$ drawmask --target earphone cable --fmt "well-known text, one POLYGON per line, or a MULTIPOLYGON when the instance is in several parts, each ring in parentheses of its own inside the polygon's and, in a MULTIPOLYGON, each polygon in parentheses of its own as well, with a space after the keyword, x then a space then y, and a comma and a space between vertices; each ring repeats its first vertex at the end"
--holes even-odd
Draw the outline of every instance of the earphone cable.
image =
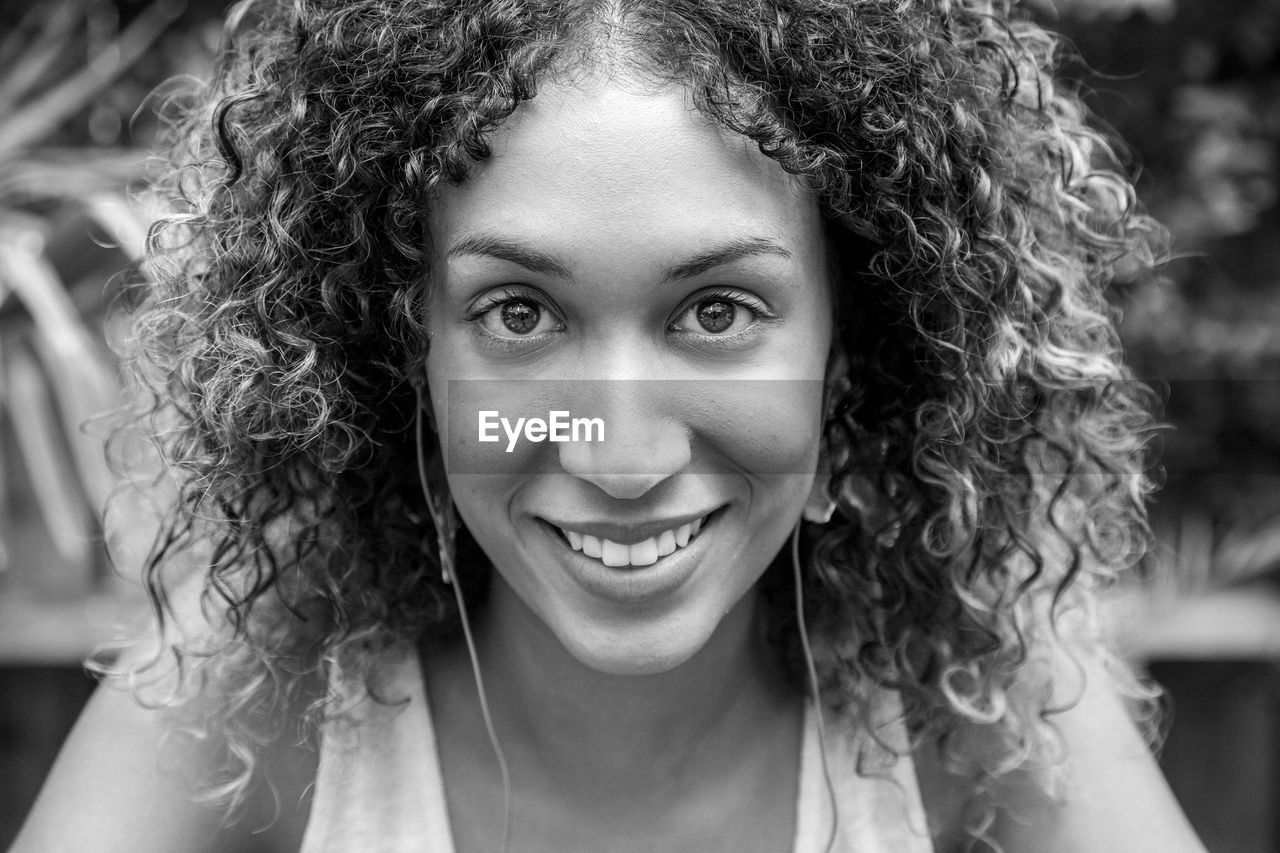
POLYGON ((796 612, 799 636, 806 665, 811 697, 816 718, 821 766, 832 814, 832 822, 825 852, 831 853, 835 842, 839 820, 836 797, 827 758, 827 743, 821 699, 816 668, 808 636, 803 603, 803 588, 799 550, 800 523, 798 521, 791 536, 791 555, 795 584, 796 612))
POLYGON ((504 817, 501 853, 508 853, 513 801, 508 766, 496 733, 479 664, 477 652, 467 614, 459 577, 453 562, 453 527, 447 518, 448 510, 446 499, 437 507, 430 490, 426 471, 422 432, 423 399, 420 385, 415 387, 418 403, 415 418, 415 424, 418 471, 423 495, 436 528, 442 569, 451 579, 485 727, 493 751, 499 766, 503 788, 504 804, 504 817))

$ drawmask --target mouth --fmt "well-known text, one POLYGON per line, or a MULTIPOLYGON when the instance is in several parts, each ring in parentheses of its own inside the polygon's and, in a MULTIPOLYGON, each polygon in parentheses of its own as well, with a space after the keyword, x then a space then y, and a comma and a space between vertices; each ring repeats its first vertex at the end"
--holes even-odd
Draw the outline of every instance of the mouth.
POLYGON ((651 566, 661 559, 681 551, 696 539, 720 512, 722 508, 711 512, 702 517, 652 536, 640 542, 629 544, 618 543, 611 540, 548 524, 570 548, 596 560, 611 568, 640 567, 651 566))

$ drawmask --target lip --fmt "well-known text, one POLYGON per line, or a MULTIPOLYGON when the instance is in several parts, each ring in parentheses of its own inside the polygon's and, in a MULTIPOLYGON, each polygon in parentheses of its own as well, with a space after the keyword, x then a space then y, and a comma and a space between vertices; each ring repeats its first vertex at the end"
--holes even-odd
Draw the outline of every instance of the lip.
POLYGON ((707 531, 718 524, 722 513, 719 509, 709 513, 701 534, 684 547, 648 566, 607 567, 603 562, 572 549, 556 528, 546 521, 540 525, 551 546, 562 555, 561 560, 577 584, 595 597, 623 604, 637 605, 659 600, 677 591, 691 578, 707 553, 711 537, 706 535, 707 531))
POLYGON ((566 521, 542 517, 539 519, 554 527, 596 537, 600 539, 607 539, 623 545, 633 545, 699 519, 709 518, 721 508, 709 509, 658 519, 627 522, 620 522, 612 520, 596 520, 566 521))

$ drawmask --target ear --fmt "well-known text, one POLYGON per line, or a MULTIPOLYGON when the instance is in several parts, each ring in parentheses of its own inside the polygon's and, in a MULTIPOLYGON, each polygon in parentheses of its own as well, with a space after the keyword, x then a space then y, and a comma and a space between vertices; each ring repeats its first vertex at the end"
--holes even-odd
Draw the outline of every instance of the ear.
POLYGON ((417 397, 417 404, 432 433, 438 435, 438 431, 430 389, 427 382, 426 368, 424 364, 411 372, 406 380, 414 390, 417 397))
POLYGON ((849 360, 838 340, 833 340, 826 365, 823 387, 823 415, 824 427, 834 417, 836 405, 841 395, 846 393, 850 387, 849 368, 849 360))
POLYGON ((824 445, 820 453, 817 468, 812 488, 802 514, 805 520, 816 524, 827 524, 833 516, 837 505, 836 500, 830 496, 829 485, 831 474, 830 460, 824 445))
MULTIPOLYGON (((813 485, 803 512, 805 520, 818 524, 827 524, 834 514, 838 502, 830 495, 831 464, 824 437, 821 442, 818 462, 813 485)), ((833 341, 827 363, 823 396, 823 430, 834 415, 837 399, 848 387, 848 360, 838 342, 833 341)))

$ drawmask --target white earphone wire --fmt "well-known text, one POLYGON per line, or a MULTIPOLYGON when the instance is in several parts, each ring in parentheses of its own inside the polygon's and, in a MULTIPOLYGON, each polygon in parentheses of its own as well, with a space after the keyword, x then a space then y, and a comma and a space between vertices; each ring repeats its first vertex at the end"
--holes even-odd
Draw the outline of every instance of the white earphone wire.
POLYGON ((799 550, 800 523, 798 521, 791 535, 791 556, 795 585, 795 603, 799 637, 806 666, 811 697, 816 718, 821 766, 832 814, 832 824, 825 849, 826 853, 831 853, 835 843, 839 821, 836 797, 827 758, 827 743, 821 698, 816 669, 805 621, 803 601, 803 586, 799 550))
POLYGON ((453 561, 455 522, 450 516, 447 497, 437 505, 429 486, 426 469, 422 433, 422 414, 424 402, 420 385, 415 385, 417 404, 415 423, 418 471, 423 494, 437 531, 442 572, 451 579, 486 731, 500 770, 504 800, 504 817, 501 853, 508 853, 513 801, 508 765, 494 727, 463 596, 460 580, 453 561))

